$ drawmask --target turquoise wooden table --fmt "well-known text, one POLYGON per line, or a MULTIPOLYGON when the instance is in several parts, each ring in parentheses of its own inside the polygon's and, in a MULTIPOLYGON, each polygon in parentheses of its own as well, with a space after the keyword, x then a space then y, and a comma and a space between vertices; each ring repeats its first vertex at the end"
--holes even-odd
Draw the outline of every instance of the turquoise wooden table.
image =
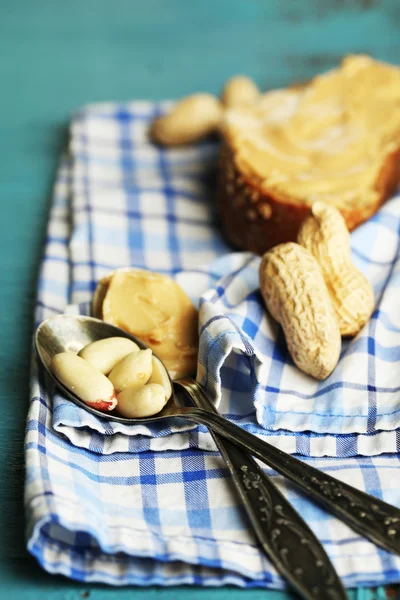
MULTIPOLYGON (((48 0, 1 0, 0 5, 0 197, 2 250, 0 256, 1 401, 0 450, 2 469, 0 484, 0 598, 71 600, 90 597, 94 600, 137 598, 164 600, 183 599, 189 594, 192 600, 255 599, 282 600, 291 596, 276 592, 188 588, 170 589, 125 589, 116 591, 102 586, 86 586, 44 573, 25 552, 23 504, 23 443, 25 418, 27 410, 31 322, 37 272, 54 174, 60 149, 65 142, 68 119, 71 111, 87 102, 140 98, 157 99, 180 96, 199 90, 217 93, 226 78, 239 72, 250 74, 264 89, 307 78, 336 64, 344 52, 368 52, 387 61, 400 63, 400 0, 291 0, 202 0, 198 2, 183 0, 69 0, 65 3, 48 0)), ((360 590, 351 594, 352 599, 367 600, 398 597, 395 590, 360 590)))

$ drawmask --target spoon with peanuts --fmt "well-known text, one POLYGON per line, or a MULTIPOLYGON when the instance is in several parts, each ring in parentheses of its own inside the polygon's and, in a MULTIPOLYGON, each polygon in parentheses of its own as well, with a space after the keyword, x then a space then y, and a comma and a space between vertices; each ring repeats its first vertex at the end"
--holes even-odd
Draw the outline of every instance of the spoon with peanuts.
MULTIPOLYGON (((305 598, 312 597, 306 595, 294 565, 297 560, 302 562, 303 575, 312 568, 304 563, 315 564, 306 553, 294 552, 294 563, 279 564, 279 552, 271 547, 271 539, 264 533, 268 523, 275 523, 274 505, 284 506, 286 512, 309 540, 312 548, 319 547, 318 542, 306 525, 263 473, 249 454, 253 455, 299 486, 303 491, 362 535, 386 549, 400 555, 400 510, 335 479, 271 445, 219 415, 203 389, 195 380, 187 378, 172 382, 162 362, 139 340, 125 331, 93 317, 60 315, 41 322, 36 333, 36 345, 39 357, 50 376, 67 397, 80 406, 100 418, 127 424, 155 422, 173 417, 205 425, 210 429, 219 445, 224 437, 222 454, 230 469, 243 501, 250 500, 250 507, 246 506, 259 539, 279 570, 305 598), (108 378, 98 369, 99 373, 109 382, 105 392, 99 391, 83 400, 78 394, 83 392, 75 383, 75 389, 68 388, 54 372, 55 356, 66 353, 90 365, 83 357, 89 353, 89 344, 110 338, 122 338, 134 343, 134 351, 128 343, 127 355, 113 366, 108 378), (135 372, 145 376, 140 383, 128 381, 130 386, 119 392, 125 376, 121 363, 132 360, 132 352, 139 352, 143 355, 141 367, 135 372), (261 498, 259 484, 274 501, 266 504, 261 498), (139 395, 138 408, 132 408, 131 398, 135 395, 134 387, 139 395), (156 390, 156 394, 140 391, 147 386, 156 390), (100 400, 105 402, 108 406, 95 405, 100 400), (265 521, 265 509, 272 519, 265 521), (188 397, 195 406, 187 406, 188 397)), ((279 541, 286 544, 291 530, 286 528, 279 541)), ((327 558, 324 552, 321 556, 322 563, 327 568, 327 558)), ((291 539, 288 548, 293 546, 295 539, 291 539)), ((107 372, 111 364, 102 368, 107 372)))
POLYGON ((264 550, 276 567, 301 597, 310 600, 315 597, 315 590, 324 591, 329 587, 337 600, 347 598, 340 581, 322 546, 307 525, 251 456, 252 444, 261 445, 258 454, 267 456, 269 447, 263 448, 264 443, 220 416, 200 386, 192 379, 187 378, 173 383, 163 363, 143 342, 126 332, 112 325, 91 317, 62 315, 42 322, 36 333, 36 345, 39 356, 48 373, 66 396, 100 418, 129 424, 149 422, 178 417, 208 426, 231 474, 252 526, 264 550), (302 539, 307 541, 301 553, 298 549, 302 539), (194 407, 185 405, 187 396, 193 401, 194 407), (278 540, 274 539, 273 531, 280 529, 278 540))

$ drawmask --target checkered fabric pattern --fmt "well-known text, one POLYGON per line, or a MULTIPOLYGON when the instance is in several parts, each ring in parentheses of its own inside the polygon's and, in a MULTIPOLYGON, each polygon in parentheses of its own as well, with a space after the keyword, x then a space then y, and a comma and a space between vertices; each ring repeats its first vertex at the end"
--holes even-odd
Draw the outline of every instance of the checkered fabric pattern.
MULTIPOLYGON (((287 451, 305 455, 312 464, 357 487, 399 506, 400 495, 394 474, 398 468, 398 405, 400 377, 397 373, 400 321, 394 297, 397 292, 400 198, 394 198, 371 221, 352 235, 353 258, 373 283, 378 306, 368 327, 353 341, 345 344, 336 373, 324 383, 315 383, 294 369, 274 324, 266 318, 257 289, 258 258, 246 253, 232 253, 216 230, 214 209, 216 144, 207 142, 189 149, 161 150, 148 143, 146 132, 149 121, 168 105, 136 103, 124 106, 111 104, 88 107, 74 118, 69 155, 63 160, 56 185, 38 291, 37 321, 63 311, 85 312, 98 279, 119 266, 139 266, 173 275, 200 307, 201 334, 198 378, 215 398, 221 412, 242 426, 287 451)), ((96 419, 61 396, 51 386, 34 358, 26 443, 27 463, 26 500, 29 548, 45 569, 85 581, 101 581, 116 585, 185 584, 281 587, 283 582, 260 551, 230 485, 229 476, 205 428, 171 424, 128 427, 96 419)), ((322 541, 347 586, 387 583, 400 580, 400 560, 370 544, 274 476, 275 481, 322 541)))

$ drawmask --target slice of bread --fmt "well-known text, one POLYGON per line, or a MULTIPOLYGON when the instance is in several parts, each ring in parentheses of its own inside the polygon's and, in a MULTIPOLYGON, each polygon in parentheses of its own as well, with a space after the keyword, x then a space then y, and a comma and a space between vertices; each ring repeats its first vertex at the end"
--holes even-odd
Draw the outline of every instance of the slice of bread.
POLYGON ((400 180, 400 68, 374 60, 364 55, 353 55, 345 58, 339 68, 316 77, 304 86, 268 92, 254 105, 227 110, 222 129, 224 141, 221 153, 219 192, 219 205, 223 231, 233 245, 261 254, 278 243, 296 240, 299 228, 314 201, 322 201, 336 206, 345 218, 348 229, 353 229, 373 215, 388 196, 393 192, 400 180))

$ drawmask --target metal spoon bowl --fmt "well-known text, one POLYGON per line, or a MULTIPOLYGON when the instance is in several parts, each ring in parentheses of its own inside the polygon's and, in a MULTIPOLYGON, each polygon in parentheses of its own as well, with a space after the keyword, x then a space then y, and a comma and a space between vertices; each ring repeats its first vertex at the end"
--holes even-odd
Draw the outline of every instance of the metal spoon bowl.
POLYGON ((173 393, 168 403, 158 415, 142 418, 127 418, 114 414, 105 413, 88 406, 59 382, 51 371, 51 360, 54 355, 63 351, 78 351, 88 343, 104 338, 115 336, 125 337, 132 340, 145 350, 146 345, 128 333, 116 327, 91 317, 62 315, 48 319, 38 326, 36 337, 36 345, 39 356, 48 373, 67 397, 80 406, 100 418, 128 424, 153 422, 172 417, 189 420, 207 426, 214 434, 218 434, 256 457, 293 482, 307 494, 358 532, 375 543, 390 551, 400 554, 400 510, 380 500, 343 483, 288 454, 232 423, 217 413, 214 406, 199 384, 191 379, 184 379, 173 383, 173 393), (186 393, 195 406, 183 406, 186 393))
POLYGON ((78 353, 83 347, 92 342, 110 337, 124 337, 132 340, 142 349, 147 349, 146 345, 134 336, 119 328, 98 319, 86 316, 79 316, 61 315, 44 320, 37 329, 35 339, 37 351, 41 361, 50 376, 64 393, 69 398, 76 404, 98 417, 112 421, 128 424, 151 422, 170 417, 175 415, 177 408, 180 413, 182 409, 178 404, 176 391, 170 380, 173 391, 172 396, 161 412, 153 416, 145 418, 127 418, 120 415, 115 411, 107 413, 87 405, 76 395, 65 387, 53 374, 51 366, 52 358, 59 353, 69 351, 78 353))

